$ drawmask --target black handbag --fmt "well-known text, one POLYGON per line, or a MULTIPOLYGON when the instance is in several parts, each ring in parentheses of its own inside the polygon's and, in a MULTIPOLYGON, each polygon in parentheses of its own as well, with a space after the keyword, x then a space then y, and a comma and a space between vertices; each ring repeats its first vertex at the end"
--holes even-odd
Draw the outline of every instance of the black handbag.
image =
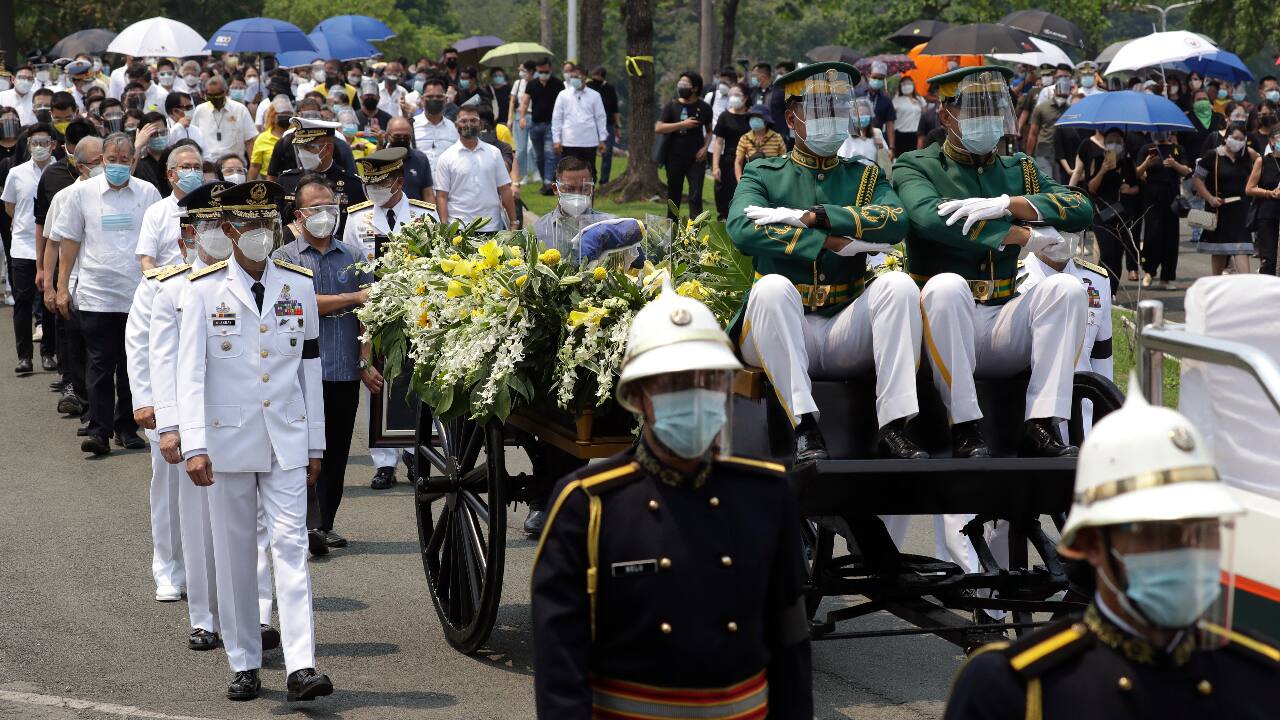
POLYGON ((670 139, 670 134, 659 134, 655 133, 654 141, 651 147, 651 159, 659 168, 665 165, 667 146, 670 139))
POLYGON ((1170 206, 1170 210, 1179 218, 1186 218, 1192 208, 1190 202, 1189 198, 1178 194, 1173 200, 1170 206))

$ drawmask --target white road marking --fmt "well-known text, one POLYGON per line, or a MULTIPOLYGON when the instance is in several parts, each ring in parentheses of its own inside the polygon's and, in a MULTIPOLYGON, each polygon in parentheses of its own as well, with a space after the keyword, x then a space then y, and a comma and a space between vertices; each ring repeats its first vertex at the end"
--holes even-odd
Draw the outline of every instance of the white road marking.
POLYGON ((147 711, 136 707, 102 703, 72 698, 31 693, 10 691, 0 689, 0 701, 7 701, 22 704, 55 708, 65 708, 89 711, 132 718, 145 718, 153 720, 210 720, 206 718, 171 715, 147 711))

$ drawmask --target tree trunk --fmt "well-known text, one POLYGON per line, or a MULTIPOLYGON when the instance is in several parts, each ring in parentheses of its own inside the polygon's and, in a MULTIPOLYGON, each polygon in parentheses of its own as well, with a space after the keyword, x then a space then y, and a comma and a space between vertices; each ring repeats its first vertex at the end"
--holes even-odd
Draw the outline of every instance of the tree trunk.
POLYGON ((25 58, 20 54, 16 37, 14 0, 0 0, 0 65, 8 67, 11 73, 15 68, 25 64, 25 58))
POLYGON ((603 24, 603 0, 580 0, 579 9, 579 63, 588 74, 603 64, 602 38, 604 33, 603 24))
POLYGON ((736 17, 741 0, 723 0, 722 4, 721 27, 721 42, 718 69, 727 66, 736 66, 733 53, 734 49, 736 32, 736 17))
POLYGON ((709 88, 714 85, 713 80, 715 73, 713 62, 715 57, 714 52, 715 16, 713 0, 700 0, 699 25, 699 72, 709 88))
MULTIPOLYGON (((655 137, 653 126, 655 122, 655 66, 651 59, 636 62, 642 75, 636 76, 633 72, 628 74, 628 104, 629 155, 627 169, 622 176, 610 184, 609 195, 619 202, 645 201, 656 196, 661 197, 665 194, 658 178, 657 166, 651 159, 651 150, 655 137)), ((626 35, 625 48, 627 57, 654 56, 653 16, 656 0, 623 0, 622 12, 626 35)))
POLYGON ((551 0, 540 0, 540 44, 545 48, 552 49, 553 35, 553 22, 551 0))

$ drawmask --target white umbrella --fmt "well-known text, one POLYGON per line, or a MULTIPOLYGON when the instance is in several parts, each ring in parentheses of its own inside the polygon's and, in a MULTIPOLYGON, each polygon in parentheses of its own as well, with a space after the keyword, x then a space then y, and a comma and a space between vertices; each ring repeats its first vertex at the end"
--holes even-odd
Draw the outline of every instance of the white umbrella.
POLYGON ((1217 52, 1218 48, 1204 36, 1189 31, 1171 31, 1155 33, 1135 39, 1120 48, 1106 69, 1105 74, 1109 75, 1179 62, 1192 58, 1217 52))
POLYGON ((1047 65, 1056 66, 1060 64, 1066 64, 1074 66, 1070 58, 1062 49, 1050 42, 1033 36, 1029 40, 1038 47, 1037 51, 1018 53, 994 54, 990 56, 994 59, 1009 63, 1024 64, 1036 67, 1047 65))
POLYGON ((186 24, 164 17, 155 17, 134 23, 122 31, 110 44, 107 51, 137 57, 153 56, 160 57, 186 57, 209 54, 205 51, 206 39, 186 24))

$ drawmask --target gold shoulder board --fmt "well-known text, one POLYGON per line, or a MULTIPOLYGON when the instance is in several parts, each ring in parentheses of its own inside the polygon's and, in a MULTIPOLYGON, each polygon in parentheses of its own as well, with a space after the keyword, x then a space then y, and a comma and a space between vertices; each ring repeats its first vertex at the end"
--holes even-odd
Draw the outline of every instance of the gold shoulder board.
POLYGON ((367 200, 362 202, 347 206, 348 214, 368 208, 373 206, 372 201, 367 200))
POLYGON ((155 279, 159 282, 163 282, 174 277, 180 276, 192 267, 188 264, 178 264, 169 266, 163 272, 156 274, 155 279))
POLYGON ((1105 267, 1077 258, 1075 261, 1077 265, 1085 269, 1093 272, 1105 277, 1109 276, 1107 269, 1105 267))
POLYGON ((417 199, 409 199, 409 203, 413 206, 425 208, 434 211, 437 209, 435 204, 425 201, 417 199))
POLYGON ((273 262, 278 267, 298 273, 309 277, 313 277, 313 272, 307 268, 278 259, 274 259, 273 262))
POLYGON ((188 279, 192 281, 212 274, 229 266, 227 260, 222 260, 195 271, 190 274, 188 279))

